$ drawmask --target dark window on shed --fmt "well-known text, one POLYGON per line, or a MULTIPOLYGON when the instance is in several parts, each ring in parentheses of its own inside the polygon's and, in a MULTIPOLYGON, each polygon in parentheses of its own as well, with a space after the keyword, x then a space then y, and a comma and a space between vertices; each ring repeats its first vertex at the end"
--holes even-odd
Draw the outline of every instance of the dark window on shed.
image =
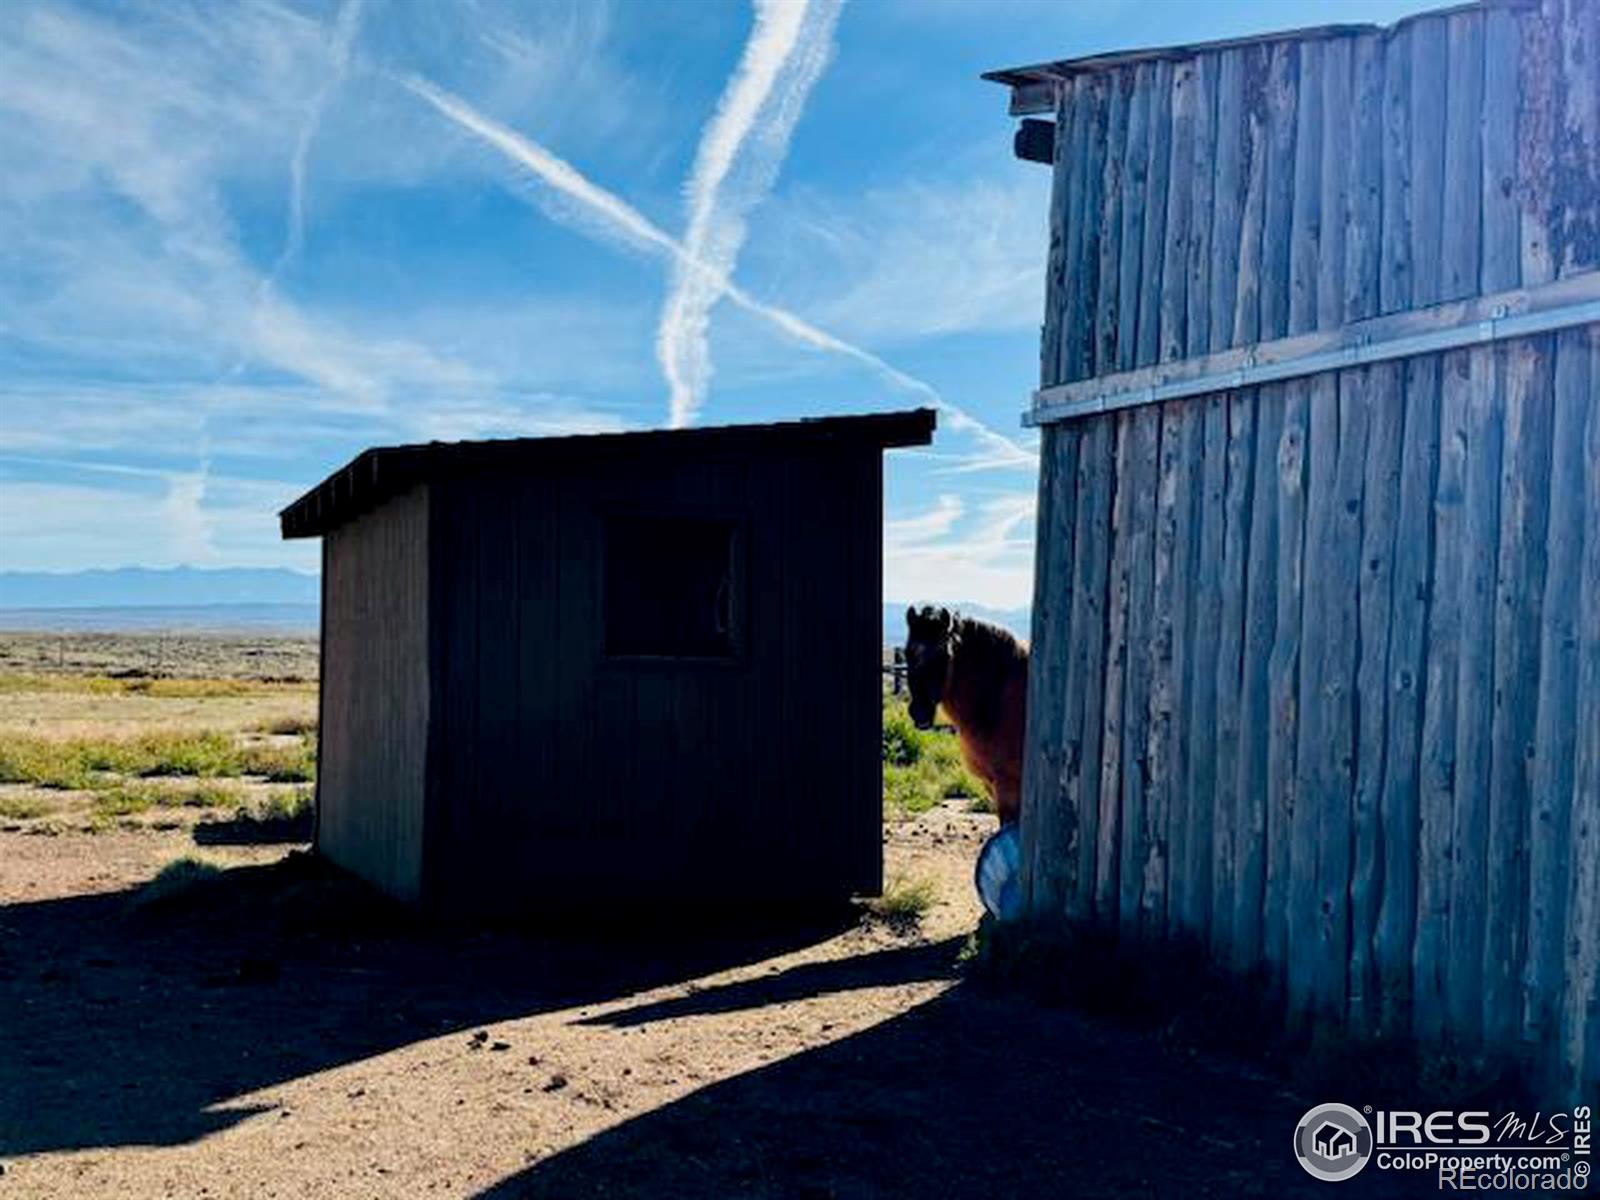
POLYGON ((608 656, 725 659, 736 656, 739 585, 737 569, 737 529, 734 521, 696 517, 616 516, 606 521, 604 586, 605 648, 608 656))

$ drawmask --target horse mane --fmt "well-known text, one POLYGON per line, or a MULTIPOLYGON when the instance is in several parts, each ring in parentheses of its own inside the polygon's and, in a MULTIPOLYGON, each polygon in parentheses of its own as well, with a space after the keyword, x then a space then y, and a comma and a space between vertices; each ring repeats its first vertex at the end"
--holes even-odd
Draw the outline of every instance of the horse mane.
POLYGON ((1025 675, 1028 661, 1028 648, 1006 629, 979 619, 957 615, 952 624, 951 639, 952 646, 948 705, 959 723, 977 733, 984 734, 997 729, 1002 717, 1001 704, 1006 683, 1020 673, 1025 675))

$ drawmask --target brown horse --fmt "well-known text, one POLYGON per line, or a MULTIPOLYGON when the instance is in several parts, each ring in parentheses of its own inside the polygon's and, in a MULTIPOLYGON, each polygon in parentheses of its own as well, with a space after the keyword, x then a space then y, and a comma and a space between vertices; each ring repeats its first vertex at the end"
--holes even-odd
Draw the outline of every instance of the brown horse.
POLYGON ((980 620, 952 615, 947 608, 907 608, 908 636, 905 652, 910 696, 910 717, 919 728, 930 728, 941 705, 957 729, 964 760, 971 771, 990 786, 1002 824, 1017 820, 1020 810, 1028 657, 1028 648, 1007 631, 980 620))

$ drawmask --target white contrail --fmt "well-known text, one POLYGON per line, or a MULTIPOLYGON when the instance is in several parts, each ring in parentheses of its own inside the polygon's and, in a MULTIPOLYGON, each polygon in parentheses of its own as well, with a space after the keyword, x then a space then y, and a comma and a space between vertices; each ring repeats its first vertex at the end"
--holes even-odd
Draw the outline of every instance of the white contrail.
MULTIPOLYGON (((755 24, 742 57, 704 131, 686 188, 688 220, 682 246, 687 258, 704 264, 713 275, 730 276, 746 234, 745 215, 769 193, 808 95, 828 61, 841 0, 755 0, 755 24), (741 168, 726 190, 736 161, 741 168)), ((674 264, 672 282, 658 326, 656 351, 669 388, 669 419, 674 428, 689 424, 704 401, 712 372, 708 337, 709 315, 722 292, 705 272, 689 270, 680 261, 674 264)))
POLYGON ((950 428, 971 434, 986 447, 987 453, 966 463, 966 470, 999 467, 1035 469, 1038 455, 1002 435, 942 397, 933 386, 898 369, 872 353, 837 337, 787 310, 756 300, 723 275, 688 255, 682 245, 618 196, 592 183, 568 163, 519 134, 483 116, 459 98, 418 77, 392 76, 447 117, 505 154, 563 196, 574 201, 634 245, 658 251, 712 282, 721 295, 741 308, 768 321, 803 344, 856 361, 899 389, 917 393, 948 416, 950 428))
POLYGON ((289 208, 284 246, 263 284, 264 291, 299 254, 304 244, 306 172, 310 149, 318 134, 327 105, 347 74, 354 44, 362 20, 363 0, 345 0, 335 20, 331 54, 332 70, 314 95, 298 134, 290 162, 289 208))

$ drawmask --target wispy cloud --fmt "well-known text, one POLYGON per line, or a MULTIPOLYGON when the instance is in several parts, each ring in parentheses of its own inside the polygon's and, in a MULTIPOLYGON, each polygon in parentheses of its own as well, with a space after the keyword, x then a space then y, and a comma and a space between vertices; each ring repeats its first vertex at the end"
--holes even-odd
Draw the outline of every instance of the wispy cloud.
POLYGON ((772 185, 810 91, 827 64, 840 0, 756 0, 754 27, 741 59, 703 133, 686 190, 688 220, 683 241, 685 258, 705 264, 706 271, 691 271, 678 259, 657 332, 657 356, 669 387, 669 419, 674 428, 690 423, 703 403, 712 371, 708 336, 709 314, 722 293, 712 279, 731 276, 746 233, 745 214, 762 200, 772 185))
POLYGON ((268 285, 300 254, 304 242, 307 165, 311 148, 321 128, 324 112, 347 73, 362 17, 364 0, 345 0, 335 21, 331 46, 329 75, 313 96, 305 118, 299 130, 290 160, 286 231, 283 249, 268 276, 268 285))
POLYGON ((885 523, 884 591, 887 599, 906 603, 927 600, 970 601, 998 608, 1017 608, 1031 603, 1033 542, 1030 533, 1036 502, 1032 493, 1004 493, 985 499, 969 517, 965 506, 954 496, 942 496, 932 508, 916 515, 885 523))
POLYGON ((777 231, 759 245, 764 274, 784 278, 784 302, 812 313, 824 324, 850 330, 853 337, 878 347, 952 334, 1007 332, 1036 329, 1044 292, 1039 240, 1048 201, 1048 171, 1000 183, 989 172, 963 166, 941 178, 923 178, 840 198, 805 189, 773 202, 768 217, 777 231))
MULTIPOLYGON (((398 75, 396 80, 453 121, 531 173, 558 196, 579 205, 586 220, 575 223, 582 229, 593 229, 596 220, 611 234, 637 247, 661 253, 688 270, 704 277, 724 298, 768 322, 807 347, 853 360, 896 388, 915 395, 941 410, 950 429, 973 437, 981 449, 960 464, 967 469, 1036 469, 1037 453, 1007 438, 943 397, 932 385, 903 371, 869 351, 820 328, 782 307, 759 301, 705 263, 689 255, 683 245, 618 196, 596 184, 559 156, 482 114, 462 100, 427 81, 398 75)), ((545 207, 556 219, 570 219, 570 208, 560 205, 545 207)))

